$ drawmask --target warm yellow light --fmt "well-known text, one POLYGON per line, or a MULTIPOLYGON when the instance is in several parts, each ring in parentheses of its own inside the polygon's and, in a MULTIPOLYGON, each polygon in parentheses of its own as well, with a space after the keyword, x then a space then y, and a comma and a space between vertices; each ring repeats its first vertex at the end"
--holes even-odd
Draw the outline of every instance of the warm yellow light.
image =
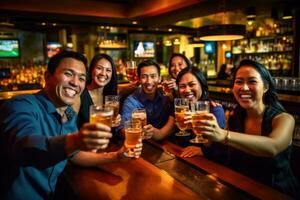
POLYGON ((237 40, 242 39, 245 37, 241 35, 211 35, 209 36, 204 36, 200 37, 201 40, 206 41, 220 41, 233 40, 237 40))

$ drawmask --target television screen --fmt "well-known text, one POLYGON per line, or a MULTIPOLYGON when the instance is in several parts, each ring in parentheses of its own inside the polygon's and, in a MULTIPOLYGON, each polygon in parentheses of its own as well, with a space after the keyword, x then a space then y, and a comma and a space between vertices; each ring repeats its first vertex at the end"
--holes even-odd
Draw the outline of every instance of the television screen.
POLYGON ((155 57, 155 49, 154 42, 150 41, 134 41, 134 57, 137 58, 151 58, 155 57))
POLYGON ((207 54, 215 54, 215 42, 205 42, 204 48, 204 52, 207 54))
POLYGON ((17 39, 0 39, 0 58, 16 58, 20 56, 20 51, 19 40, 17 39))
POLYGON ((56 42, 48 42, 47 45, 47 54, 48 58, 50 58, 61 51, 62 49, 62 45, 60 43, 56 42))
POLYGON ((225 58, 231 58, 232 56, 232 55, 231 51, 226 51, 225 54, 225 58))

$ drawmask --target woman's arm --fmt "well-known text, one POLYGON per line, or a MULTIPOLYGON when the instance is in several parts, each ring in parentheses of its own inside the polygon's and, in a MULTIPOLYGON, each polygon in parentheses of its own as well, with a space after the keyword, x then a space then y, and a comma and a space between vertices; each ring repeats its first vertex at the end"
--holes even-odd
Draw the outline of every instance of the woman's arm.
POLYGON ((224 130, 219 127, 214 116, 210 114, 206 115, 208 120, 202 120, 202 125, 203 133, 211 140, 215 142, 222 142, 237 149, 252 155, 258 156, 273 157, 287 148, 290 143, 291 143, 295 122, 294 118, 290 115, 286 113, 282 113, 274 118, 272 121, 272 132, 268 135, 270 136, 253 135, 224 130))
POLYGON ((273 118, 272 123, 272 132, 267 136, 259 136, 255 135, 243 134, 235 132, 230 131, 229 133, 230 135, 228 143, 231 146, 235 148, 250 154, 259 156, 274 157, 279 153, 286 149, 291 142, 295 124, 295 120, 289 113, 283 113, 273 118))

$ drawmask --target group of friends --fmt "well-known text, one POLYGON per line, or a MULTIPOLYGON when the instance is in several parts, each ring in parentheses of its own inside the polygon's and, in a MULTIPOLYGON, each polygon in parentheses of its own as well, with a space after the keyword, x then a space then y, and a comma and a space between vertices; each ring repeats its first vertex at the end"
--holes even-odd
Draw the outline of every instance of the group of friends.
MULTIPOLYGON (((165 81, 172 93, 172 97, 164 95, 159 88, 161 82, 160 67, 154 60, 145 60, 138 64, 137 72, 139 81, 139 85, 133 93, 126 97, 121 106, 121 111, 116 120, 119 125, 112 128, 100 123, 95 124, 89 123, 89 105, 98 104, 103 105, 105 95, 118 95, 118 85, 116 69, 113 59, 109 55, 103 54, 98 54, 93 57, 88 68, 86 59, 81 53, 70 51, 62 51, 51 58, 44 76, 46 83, 45 87, 38 93, 18 96, 2 104, 0 116, 0 157, 5 163, 0 165, 1 181, 0 199, 47 199, 53 196, 58 178, 63 171, 68 161, 80 166, 100 166, 104 163, 124 161, 131 159, 126 156, 126 147, 121 147, 118 151, 106 153, 97 153, 92 150, 107 148, 111 138, 117 138, 121 141, 124 136, 124 123, 131 118, 131 114, 135 109, 142 108, 146 110, 147 116, 147 125, 142 128, 146 137, 157 141, 167 139, 183 147, 182 157, 204 156, 274 188, 295 198, 299 198, 299 188, 298 183, 292 172, 289 161, 292 148, 292 139, 295 123, 294 117, 288 114, 278 100, 273 79, 268 70, 261 64, 252 60, 242 60, 236 68, 233 75, 232 90, 237 106, 230 114, 229 118, 226 122, 223 106, 209 99, 209 93, 206 79, 200 69, 192 66, 189 60, 182 54, 172 54, 169 63, 169 73, 172 78, 165 81), (201 132, 209 141, 202 145, 196 145, 188 142, 191 136, 183 137, 173 136, 177 129, 174 114, 174 97, 185 98, 191 103, 203 100, 210 102, 210 111, 199 121, 201 132)), ((134 149, 136 159, 140 156, 142 148, 142 141, 134 149)), ((191 115, 187 112, 185 119, 186 124, 191 123, 191 115)))

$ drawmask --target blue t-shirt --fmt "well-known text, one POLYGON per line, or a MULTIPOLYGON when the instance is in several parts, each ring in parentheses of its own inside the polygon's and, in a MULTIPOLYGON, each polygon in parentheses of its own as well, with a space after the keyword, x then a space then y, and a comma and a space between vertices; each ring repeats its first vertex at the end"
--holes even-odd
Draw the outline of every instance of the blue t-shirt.
POLYGON ((63 170, 66 164, 67 158, 65 151, 65 134, 78 131, 77 130, 75 113, 69 105, 65 112, 68 119, 67 122, 62 123, 61 117, 52 103, 44 94, 40 93, 32 95, 27 95, 19 96, 3 104, 1 108, 0 119, 0 158, 3 162, 0 166, 0 178, 1 184, 0 195, 0 199, 48 199, 55 188, 58 177, 63 170))
POLYGON ((157 91, 156 95, 153 101, 149 100, 146 98, 146 94, 143 92, 142 88, 137 88, 134 93, 128 96, 125 100, 122 107, 121 115, 122 117, 121 122, 117 129, 117 130, 121 130, 124 126, 125 121, 130 120, 131 118, 131 114, 135 109, 142 108, 146 109, 147 119, 147 124, 150 124, 156 128, 162 128, 167 122, 172 113, 171 104, 171 103, 168 97, 164 96, 160 91, 157 91))

